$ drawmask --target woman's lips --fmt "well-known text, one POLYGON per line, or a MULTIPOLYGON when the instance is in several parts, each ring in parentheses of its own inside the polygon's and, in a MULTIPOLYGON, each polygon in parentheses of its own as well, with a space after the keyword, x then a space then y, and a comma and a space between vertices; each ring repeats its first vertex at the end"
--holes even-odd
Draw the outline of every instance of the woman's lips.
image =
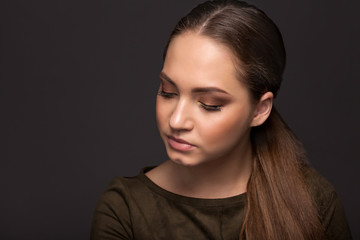
POLYGON ((168 136, 168 142, 170 146, 171 147, 176 150, 181 151, 188 151, 192 150, 195 146, 181 139, 176 138, 171 136, 168 136))

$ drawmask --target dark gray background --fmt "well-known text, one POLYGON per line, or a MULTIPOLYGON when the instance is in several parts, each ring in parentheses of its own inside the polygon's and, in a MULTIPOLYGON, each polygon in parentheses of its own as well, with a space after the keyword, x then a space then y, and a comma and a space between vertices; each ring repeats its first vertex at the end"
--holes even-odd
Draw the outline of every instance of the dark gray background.
MULTIPOLYGON (((1 110, 0 193, 0 239, 88 239, 93 209, 99 196, 112 177, 118 175, 135 175, 144 166, 158 164, 167 157, 157 132, 154 112, 156 91, 159 83, 158 74, 162 66, 162 51, 171 30, 179 18, 200 1, 136 1, 104 0, 100 1, 22 0, 0 0, 1 35, 0 40, 0 104, 1 110)), ((284 0, 253 0, 255 4, 266 11, 282 31, 288 55, 288 63, 283 85, 275 104, 285 119, 303 142, 313 165, 334 184, 342 200, 355 238, 360 240, 360 195, 359 138, 360 22, 358 0, 339 1, 313 0, 292 1, 284 0)))

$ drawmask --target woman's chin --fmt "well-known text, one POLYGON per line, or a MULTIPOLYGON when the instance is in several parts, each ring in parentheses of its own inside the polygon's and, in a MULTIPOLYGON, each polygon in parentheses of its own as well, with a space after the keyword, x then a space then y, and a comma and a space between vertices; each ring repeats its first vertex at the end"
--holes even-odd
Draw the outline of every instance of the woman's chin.
POLYGON ((200 163, 198 163, 193 160, 181 158, 175 157, 169 157, 170 161, 176 164, 177 165, 178 165, 186 167, 192 167, 197 165, 200 163))

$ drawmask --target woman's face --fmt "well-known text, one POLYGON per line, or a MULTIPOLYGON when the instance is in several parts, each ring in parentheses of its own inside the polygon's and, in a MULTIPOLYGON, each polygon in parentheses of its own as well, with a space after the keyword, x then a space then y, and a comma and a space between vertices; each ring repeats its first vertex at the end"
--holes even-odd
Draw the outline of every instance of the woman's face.
POLYGON ((172 40, 169 46, 163 68, 160 77, 161 83, 157 99, 156 112, 159 131, 165 144, 168 156, 172 161, 185 166, 194 166, 213 161, 227 161, 233 159, 239 160, 240 155, 250 151, 250 129, 253 123, 255 107, 251 102, 249 92, 237 78, 234 62, 234 58, 229 49, 209 38, 193 33, 183 33, 172 40))

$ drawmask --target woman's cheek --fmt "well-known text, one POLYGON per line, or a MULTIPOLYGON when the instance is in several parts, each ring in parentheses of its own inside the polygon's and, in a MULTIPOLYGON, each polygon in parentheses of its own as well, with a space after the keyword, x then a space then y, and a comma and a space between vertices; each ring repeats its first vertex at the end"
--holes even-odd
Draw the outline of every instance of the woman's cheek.
POLYGON ((206 136, 206 138, 210 144, 219 144, 220 141, 232 141, 232 139, 237 139, 241 137, 246 131, 248 127, 247 126, 245 119, 239 118, 233 115, 227 115, 215 120, 208 118, 207 121, 203 121, 207 124, 203 124, 201 131, 203 136, 206 136))

